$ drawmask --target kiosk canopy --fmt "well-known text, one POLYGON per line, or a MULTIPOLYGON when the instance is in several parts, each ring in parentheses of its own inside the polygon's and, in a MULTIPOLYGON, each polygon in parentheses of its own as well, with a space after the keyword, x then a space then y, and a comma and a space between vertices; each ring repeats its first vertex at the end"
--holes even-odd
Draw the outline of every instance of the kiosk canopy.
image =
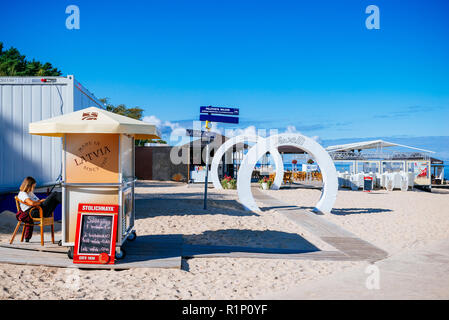
POLYGON ((68 133, 94 133, 117 134, 126 134, 134 136, 137 139, 160 139, 160 134, 155 126, 147 123, 101 109, 94 107, 90 107, 75 112, 36 122, 29 123, 29 134, 56 137, 61 137, 68 133))

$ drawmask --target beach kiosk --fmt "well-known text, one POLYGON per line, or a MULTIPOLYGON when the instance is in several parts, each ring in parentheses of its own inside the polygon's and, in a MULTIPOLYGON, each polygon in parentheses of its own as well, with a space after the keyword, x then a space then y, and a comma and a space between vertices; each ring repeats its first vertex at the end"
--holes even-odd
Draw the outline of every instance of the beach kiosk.
POLYGON ((134 151, 135 139, 159 139, 160 135, 155 126, 147 123, 113 113, 94 107, 93 107, 38 122, 30 123, 29 128, 29 134, 62 138, 62 209, 62 245, 69 247, 68 255, 73 257, 73 247, 75 242, 78 207, 79 203, 118 205, 118 212, 116 242, 116 258, 121 259, 126 253, 120 248, 127 239, 134 240, 136 236, 134 225, 135 216, 134 197, 135 174, 134 151))

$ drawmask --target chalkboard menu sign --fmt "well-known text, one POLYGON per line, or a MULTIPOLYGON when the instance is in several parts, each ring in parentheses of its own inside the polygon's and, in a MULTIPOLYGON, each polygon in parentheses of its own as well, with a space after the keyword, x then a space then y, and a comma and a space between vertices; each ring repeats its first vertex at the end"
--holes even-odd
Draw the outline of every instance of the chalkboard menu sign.
POLYGON ((371 177, 364 177, 364 186, 363 190, 369 192, 372 190, 373 190, 373 178, 371 177))
POLYGON ((109 254, 110 253, 111 245, 112 223, 113 217, 109 215, 94 215, 86 214, 82 216, 81 229, 80 234, 79 251, 77 252, 84 254, 97 254, 105 252, 109 254))
POLYGON ((75 244, 74 253, 74 263, 105 264, 113 264, 115 255, 115 244, 117 228, 117 223, 118 205, 86 204, 79 204, 78 212, 75 244))

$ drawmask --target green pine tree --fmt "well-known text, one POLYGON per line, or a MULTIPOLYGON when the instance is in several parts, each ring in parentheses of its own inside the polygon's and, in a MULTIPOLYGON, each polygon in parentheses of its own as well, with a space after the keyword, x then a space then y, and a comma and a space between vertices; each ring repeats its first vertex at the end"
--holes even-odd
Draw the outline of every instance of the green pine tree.
POLYGON ((53 67, 51 63, 47 62, 44 64, 38 61, 33 60, 31 61, 26 60, 25 56, 20 54, 20 53, 16 48, 12 47, 4 52, 3 48, 3 44, 4 43, 0 42, 0 76, 16 76, 14 77, 22 76, 60 76, 62 73, 58 69, 53 67))
POLYGON ((142 118, 143 112, 144 110, 138 107, 131 108, 127 108, 126 105, 122 104, 115 106, 109 103, 109 98, 101 98, 103 99, 99 99, 105 106, 106 110, 115 113, 132 118, 137 120, 141 120, 142 118))
MULTIPOLYGON (((138 107, 130 108, 126 107, 126 105, 122 104, 121 104, 117 106, 112 105, 109 101, 109 98, 101 98, 100 101, 105 105, 105 109, 108 111, 125 116, 138 120, 142 120, 143 112, 144 110, 138 107)), ((163 140, 149 140, 147 139, 143 140, 139 140, 137 138, 135 142, 136 146, 142 146, 146 143, 156 143, 167 144, 167 142, 163 140)))

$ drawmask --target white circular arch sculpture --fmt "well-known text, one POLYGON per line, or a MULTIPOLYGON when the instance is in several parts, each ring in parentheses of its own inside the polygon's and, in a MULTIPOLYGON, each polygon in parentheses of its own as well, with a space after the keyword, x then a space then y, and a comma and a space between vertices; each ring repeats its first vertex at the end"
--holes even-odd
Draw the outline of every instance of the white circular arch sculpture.
POLYGON ((301 149, 310 154, 316 161, 321 170, 323 178, 323 187, 321 197, 319 201, 316 205, 314 211, 329 213, 332 209, 335 202, 338 190, 338 180, 335 166, 331 158, 327 152, 322 146, 312 139, 300 134, 287 133, 272 136, 260 141, 249 150, 242 162, 238 174, 237 188, 240 202, 249 210, 254 211, 260 211, 252 195, 251 188, 251 175, 255 165, 260 158, 269 150, 281 146, 293 146, 301 149))
MULTIPOLYGON (((233 137, 228 140, 220 146, 215 153, 212 161, 210 174, 211 174, 210 178, 213 184, 216 189, 223 189, 219 179, 218 172, 218 168, 221 160, 224 154, 231 148, 235 145, 239 143, 249 142, 254 143, 260 142, 260 141, 266 139, 256 135, 245 135, 247 134, 233 137)), ((279 189, 282 183, 284 170, 282 158, 277 149, 278 148, 272 148, 267 150, 273 158, 276 168, 276 174, 271 188, 276 190, 279 189)), ((252 171, 251 170, 250 177, 251 178, 252 171)), ((240 179, 238 175, 237 179, 240 179)))

